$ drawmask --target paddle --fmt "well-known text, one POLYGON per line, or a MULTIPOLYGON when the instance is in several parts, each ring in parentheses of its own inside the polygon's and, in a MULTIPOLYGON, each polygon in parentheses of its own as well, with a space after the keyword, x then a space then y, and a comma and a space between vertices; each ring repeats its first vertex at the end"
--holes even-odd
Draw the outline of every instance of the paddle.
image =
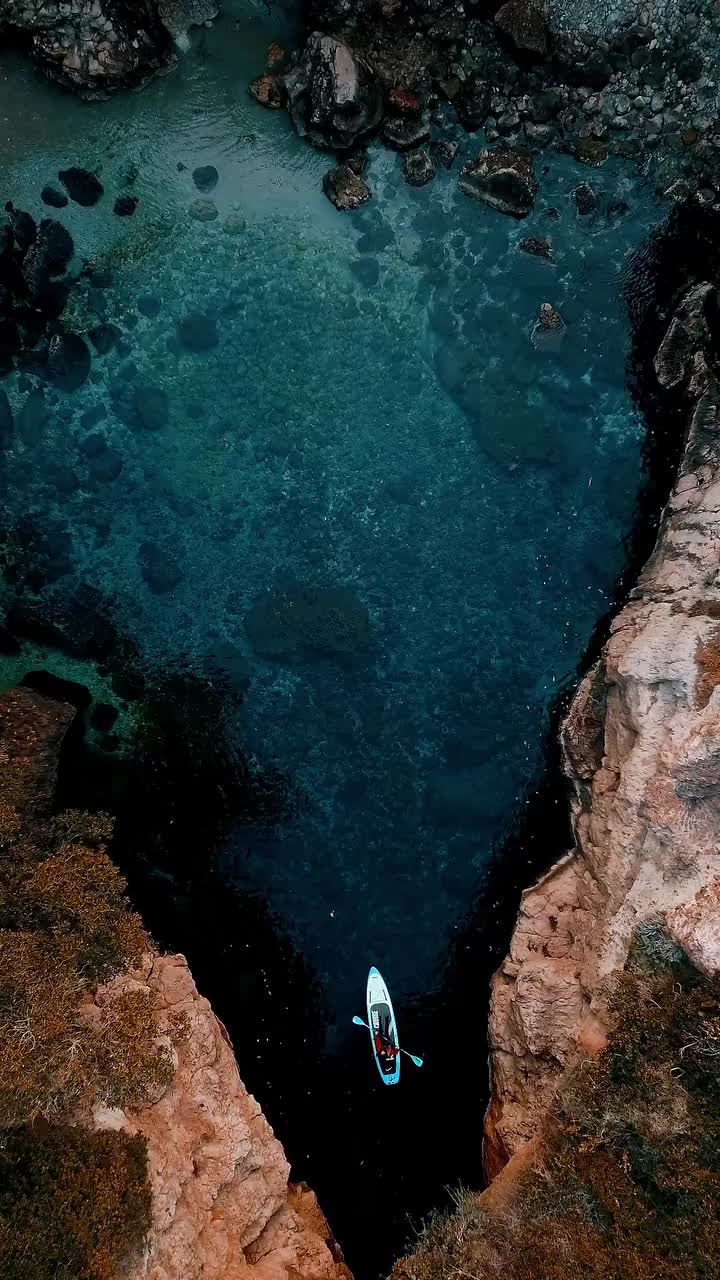
MULTIPOLYGON (((421 1057, 414 1055, 405 1049, 399 1048, 399 1051, 409 1057, 418 1068, 423 1067, 423 1060, 421 1057)), ((362 1020, 359 1016, 355 1015, 352 1020, 355 1025, 362 1026, 369 1030, 371 1029, 368 1024, 362 1020)))

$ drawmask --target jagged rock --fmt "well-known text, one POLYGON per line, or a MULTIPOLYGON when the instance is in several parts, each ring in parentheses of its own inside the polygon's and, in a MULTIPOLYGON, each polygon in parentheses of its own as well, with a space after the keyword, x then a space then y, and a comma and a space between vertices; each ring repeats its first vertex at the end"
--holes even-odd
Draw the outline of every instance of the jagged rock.
POLYGON ((211 165, 197 167, 193 172, 192 177, 196 188, 204 194, 214 189, 219 180, 219 173, 215 166, 211 165))
POLYGON ((539 350, 548 351, 558 350, 564 339, 566 334, 566 328, 565 324, 556 308, 551 303, 543 303, 540 307, 538 318, 532 331, 531 340, 534 347, 539 350))
POLYGON ((325 175, 323 181, 323 191, 339 211, 351 211, 366 203, 370 198, 370 192, 363 180, 346 165, 339 165, 325 175))
POLYGON ((268 72, 264 72, 250 83, 248 87, 251 95, 262 105, 270 109, 276 110, 281 109, 284 103, 284 86, 281 76, 268 72))
POLYGON ((370 625, 368 611, 350 587, 312 587, 294 585, 286 588, 267 592, 256 601, 245 618, 245 628, 256 652, 264 656, 276 658, 300 656, 305 650, 338 654, 346 654, 367 648, 370 640, 370 625))
POLYGON ((401 117, 385 117, 382 129, 382 138, 386 145, 396 150, 403 151, 412 149, 429 140, 430 134, 429 121, 425 118, 401 117))
POLYGON ((460 121, 467 132, 474 132, 483 126, 490 112, 491 96, 490 89, 486 81, 473 77, 466 80, 460 87, 453 101, 460 121))
POLYGON ((575 188, 573 193, 578 214, 583 217, 592 214, 598 208, 598 198, 592 187, 587 183, 581 183, 575 188))
POLYGON ((371 66, 335 37, 314 32, 310 36, 296 66, 283 77, 290 116, 298 133, 319 147, 345 151, 376 129, 382 117, 382 93, 379 79, 371 66))
POLYGON ((519 219, 527 216, 532 209, 538 188, 534 175, 532 158, 529 153, 507 148, 500 148, 496 150, 485 150, 462 167, 459 178, 459 187, 468 196, 480 200, 496 210, 519 219))
POLYGON ((188 33, 191 27, 209 25, 219 13, 219 5, 213 0, 157 0, 157 8, 159 16, 164 26, 181 48, 185 50, 189 49, 188 33))
POLYGON ((578 160, 591 167, 600 167, 605 163, 608 157, 608 147, 605 141, 592 137, 578 139, 576 153, 578 160))
POLYGON ((555 256, 551 245, 548 240, 535 237, 528 237, 518 241, 518 248, 523 252, 532 256, 551 262, 555 262, 555 256))
POLYGON ((409 185, 417 187, 424 186, 434 178, 436 173, 436 166, 429 152, 424 148, 406 155, 403 162, 403 171, 405 180, 409 185))
POLYGON ((690 289, 676 310, 654 360, 655 373, 661 386, 665 388, 673 388, 685 382, 689 376, 693 356, 698 344, 707 340, 708 332, 705 311, 708 300, 713 293, 713 286, 707 283, 701 283, 690 289))
POLYGON ((70 199, 83 207, 92 207, 97 203, 104 193, 104 189, 97 176, 86 170, 74 167, 58 172, 58 177, 67 192, 70 199))
POLYGON ((431 145, 431 153, 434 159, 447 170, 451 169, 457 156, 459 148, 459 143, 446 140, 441 140, 431 145))
POLYGON ((546 57, 549 51, 549 33, 542 11, 533 3, 526 0, 507 0, 495 15, 494 21, 496 29, 509 41, 515 53, 523 57, 534 60, 546 57))
POLYGON ((366 171, 369 159, 367 147, 357 146, 342 156, 342 162, 358 176, 360 176, 366 171))

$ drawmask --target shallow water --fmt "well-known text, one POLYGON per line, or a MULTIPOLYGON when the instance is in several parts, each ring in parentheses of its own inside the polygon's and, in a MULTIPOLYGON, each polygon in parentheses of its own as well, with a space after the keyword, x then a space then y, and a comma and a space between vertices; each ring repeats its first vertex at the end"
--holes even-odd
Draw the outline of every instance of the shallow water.
MULTIPOLYGON (((548 709, 572 676, 621 570, 641 478, 642 428, 624 386, 627 334, 620 291, 627 258, 658 216, 649 191, 618 165, 590 174, 563 156, 537 162, 542 186, 534 214, 521 225, 470 201, 456 191, 456 171, 417 192, 404 185, 398 157, 374 149, 368 178, 376 199, 354 217, 337 215, 319 189, 329 159, 299 142, 283 117, 257 108, 244 89, 282 23, 240 7, 195 41, 178 71, 139 94, 89 106, 60 95, 9 58, 5 66, 0 174, 5 197, 39 214, 39 189, 69 163, 97 170, 107 193, 97 208, 63 210, 79 255, 111 266, 111 288, 78 285, 69 310, 83 330, 107 319, 122 328, 124 350, 94 359, 91 380, 72 395, 51 394, 52 415, 39 442, 17 445, 6 459, 4 505, 12 523, 28 513, 55 579, 40 592, 44 600, 67 600, 82 582, 111 598, 114 621, 139 647, 149 667, 202 673, 245 696, 227 699, 228 731, 238 744, 289 776, 297 803, 271 832, 239 826, 216 856, 227 885, 260 898, 302 957, 317 994, 321 1049, 301 1064, 283 1059, 293 1013, 265 982, 262 1001, 221 1009, 236 1039, 242 1073, 266 1106, 299 1175, 311 1177, 354 1265, 374 1272, 404 1243, 407 1218, 442 1201, 444 1185, 465 1170, 479 1181, 479 1131, 485 1086, 483 1060, 449 1071, 466 1031, 452 1028, 450 1045, 437 1040, 448 958, 471 906, 490 936, 497 904, 482 886, 541 774, 548 709), (370 645, 348 655, 298 653, 280 661, 257 655, 243 621, 263 592, 297 583, 351 587, 369 611, 370 645), (438 1056, 400 1091, 382 1091, 350 1016, 361 1011, 368 964, 380 966, 393 992, 402 1035, 404 1019, 438 1056), (188 216, 195 165, 216 165, 218 221, 201 224, 188 216), (217 321, 218 345, 194 354, 178 342, 177 322, 193 308, 217 321), (529 338, 540 304, 557 305, 568 331, 558 351, 536 352, 529 338), (132 408, 137 387, 166 393, 169 412, 144 425, 132 408), (601 197, 597 216, 579 220, 571 191, 590 176, 601 197), (557 261, 551 265, 518 250, 520 239, 549 235, 557 261), (140 198, 134 219, 113 217, 113 198, 124 189, 140 198), (373 1202, 373 1232, 357 1211, 366 1198, 373 1202)), ((5 384, 17 410, 27 390, 13 377, 5 384)), ((463 1016, 482 1015, 482 991, 463 1016)), ((461 160, 480 140, 463 138, 461 160)))

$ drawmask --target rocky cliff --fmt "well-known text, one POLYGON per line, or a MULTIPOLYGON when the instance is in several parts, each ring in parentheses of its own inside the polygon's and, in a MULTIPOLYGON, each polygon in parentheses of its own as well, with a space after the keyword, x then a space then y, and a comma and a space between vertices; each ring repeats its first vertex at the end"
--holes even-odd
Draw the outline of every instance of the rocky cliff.
POLYGON ((584 1053, 604 1046, 608 1023, 606 997, 612 977, 624 968, 633 934, 675 939, 704 974, 720 969, 720 858, 717 839, 720 798, 720 580, 718 552, 720 505, 720 392, 712 363, 717 356, 715 282, 695 284, 680 301, 654 360, 656 382, 670 394, 685 393, 692 408, 682 464, 664 514, 655 550, 628 602, 614 622, 602 656, 584 678, 561 732, 565 767, 570 782, 575 847, 523 895, 509 954, 494 979, 490 1021, 492 1094, 486 1121, 485 1169, 491 1178, 536 1132, 564 1071, 584 1053))
MULTIPOLYGON (((243 1085, 227 1032, 197 991, 183 955, 158 955, 122 897, 123 884, 102 847, 110 829, 104 818, 52 812, 59 753, 75 711, 24 687, 0 694, 0 1240, 3 1276, 24 1276, 29 1240, 38 1259, 36 1275, 115 1275, 120 1254, 125 1280, 228 1280, 254 1276, 259 1280, 345 1280, 349 1274, 311 1190, 289 1183, 289 1164, 259 1106, 243 1085), (64 1175, 48 1191, 47 1158, 36 1151, 54 1128, 60 1153, 82 1132, 98 1140, 82 1158, 99 1160, 108 1144, 127 1139, 126 1150, 143 1153, 141 1232, 134 1231, 128 1258, 131 1220, 118 1241, 82 1198, 74 1207, 78 1169, 64 1175), (99 983, 92 979, 93 965, 112 974, 99 983)), ((114 1212, 126 1214, 122 1181, 126 1167, 116 1161, 111 1171, 114 1212)), ((97 1173, 92 1201, 102 1202, 97 1173)))

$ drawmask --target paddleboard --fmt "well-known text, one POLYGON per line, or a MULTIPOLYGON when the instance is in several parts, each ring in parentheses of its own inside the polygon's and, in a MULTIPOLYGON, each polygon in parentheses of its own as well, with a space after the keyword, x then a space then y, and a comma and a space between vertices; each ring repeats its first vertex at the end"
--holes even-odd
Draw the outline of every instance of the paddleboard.
POLYGON ((379 971, 373 966, 369 971, 367 983, 367 1021, 369 1026, 374 1057, 382 1080, 386 1085, 393 1085, 399 1081, 400 1071, 400 1056, 398 1033, 391 999, 385 983, 379 971))

